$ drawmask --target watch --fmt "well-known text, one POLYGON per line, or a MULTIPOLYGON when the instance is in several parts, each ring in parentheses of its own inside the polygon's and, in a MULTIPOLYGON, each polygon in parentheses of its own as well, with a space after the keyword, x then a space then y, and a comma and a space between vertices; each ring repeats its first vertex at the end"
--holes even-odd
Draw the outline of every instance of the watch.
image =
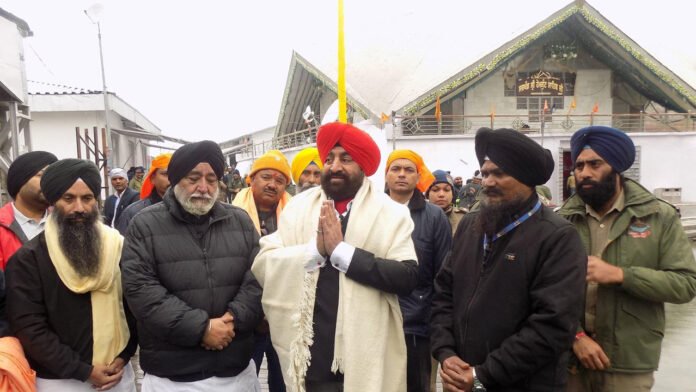
POLYGON ((473 377, 473 381, 472 392, 487 392, 486 388, 484 386, 478 378, 476 374, 476 372, 475 368, 476 367, 472 368, 473 377))

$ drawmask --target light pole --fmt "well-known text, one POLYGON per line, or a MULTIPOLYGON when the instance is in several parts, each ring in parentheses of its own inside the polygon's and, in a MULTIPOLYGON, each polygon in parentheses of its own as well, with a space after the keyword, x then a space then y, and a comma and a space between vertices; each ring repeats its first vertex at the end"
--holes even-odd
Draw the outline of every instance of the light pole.
MULTIPOLYGON (((105 161, 105 165, 110 168, 111 158, 111 130, 109 122, 109 115, 110 109, 105 74, 103 53, 100 23, 100 17, 103 10, 103 5, 96 3, 83 12, 89 18, 91 22, 97 26, 98 32, 98 39, 100 59, 102 83, 102 92, 104 103, 104 110, 106 134, 106 138, 105 142, 106 150, 104 153, 105 161)), ((94 147, 98 150, 98 145, 94 147)), ((108 194, 108 188, 107 186, 107 196, 108 194)))

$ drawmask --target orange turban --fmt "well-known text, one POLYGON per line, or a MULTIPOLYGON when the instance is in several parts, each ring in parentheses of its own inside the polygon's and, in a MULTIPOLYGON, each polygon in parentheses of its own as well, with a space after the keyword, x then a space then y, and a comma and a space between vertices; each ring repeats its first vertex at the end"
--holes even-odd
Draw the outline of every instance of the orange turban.
POLYGON ((325 162, 329 153, 335 146, 339 145, 345 149, 352 158, 361 168, 367 176, 373 175, 376 171, 381 160, 381 156, 379 148, 370 135, 354 126, 350 124, 335 122, 321 126, 317 135, 317 145, 321 161, 325 162))
POLYGON ((309 147, 311 148, 306 148, 298 152, 298 153, 294 158, 292 162, 291 168, 293 180, 295 183, 299 185, 299 179, 303 171, 312 163, 316 164, 319 167, 320 171, 323 167, 322 161, 319 155, 318 149, 315 147, 309 147))
POLYGON ((172 153, 165 153, 157 156, 152 160, 150 168, 143 182, 140 193, 140 199, 144 199, 150 196, 151 193, 154 188, 154 186, 151 180, 152 175, 156 172, 157 169, 165 169, 168 167, 170 160, 172 156, 172 153))
POLYGON ((393 150, 387 159, 386 168, 387 173, 393 161, 400 159, 406 159, 414 163, 420 178, 416 188, 422 193, 428 189, 435 179, 433 175, 426 166, 421 156, 411 150, 402 149, 404 150, 393 150))
POLYGON ((285 156, 278 150, 269 150, 252 163, 251 171, 249 174, 250 177, 254 176, 256 172, 266 169, 270 169, 277 170, 286 177, 287 183, 290 183, 292 176, 290 166, 285 156))

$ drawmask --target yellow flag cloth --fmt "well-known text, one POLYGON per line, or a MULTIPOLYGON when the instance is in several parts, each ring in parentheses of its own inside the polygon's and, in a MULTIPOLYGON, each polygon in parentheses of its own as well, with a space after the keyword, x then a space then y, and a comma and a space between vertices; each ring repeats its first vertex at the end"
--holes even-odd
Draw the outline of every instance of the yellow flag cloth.
POLYGON ((406 159, 412 162, 416 165, 417 171, 420 176, 419 182, 416 187, 422 193, 426 191, 430 186, 434 182, 435 178, 425 164, 421 156, 412 150, 402 149, 404 150, 394 150, 388 157, 386 165, 387 172, 394 160, 401 159, 406 159))
POLYGON ((59 240, 58 225, 52 217, 47 220, 45 227, 45 235, 49 256, 61 280, 69 290, 79 294, 90 293, 92 312, 93 351, 92 364, 108 365, 124 350, 130 337, 130 334, 124 311, 121 281, 121 273, 119 265, 123 243, 123 238, 118 231, 106 226, 102 222, 97 223, 101 239, 100 264, 97 274, 93 277, 84 277, 78 274, 62 251, 59 240))

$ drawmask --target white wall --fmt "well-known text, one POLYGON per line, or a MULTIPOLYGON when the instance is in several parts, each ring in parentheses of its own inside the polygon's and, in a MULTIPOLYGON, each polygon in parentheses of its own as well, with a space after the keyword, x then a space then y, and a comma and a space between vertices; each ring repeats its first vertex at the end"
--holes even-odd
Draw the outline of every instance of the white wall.
POLYGON ((22 38, 15 23, 1 17, 0 18, 0 81, 4 85, 16 96, 25 103, 27 100, 26 93, 25 70, 22 38))

